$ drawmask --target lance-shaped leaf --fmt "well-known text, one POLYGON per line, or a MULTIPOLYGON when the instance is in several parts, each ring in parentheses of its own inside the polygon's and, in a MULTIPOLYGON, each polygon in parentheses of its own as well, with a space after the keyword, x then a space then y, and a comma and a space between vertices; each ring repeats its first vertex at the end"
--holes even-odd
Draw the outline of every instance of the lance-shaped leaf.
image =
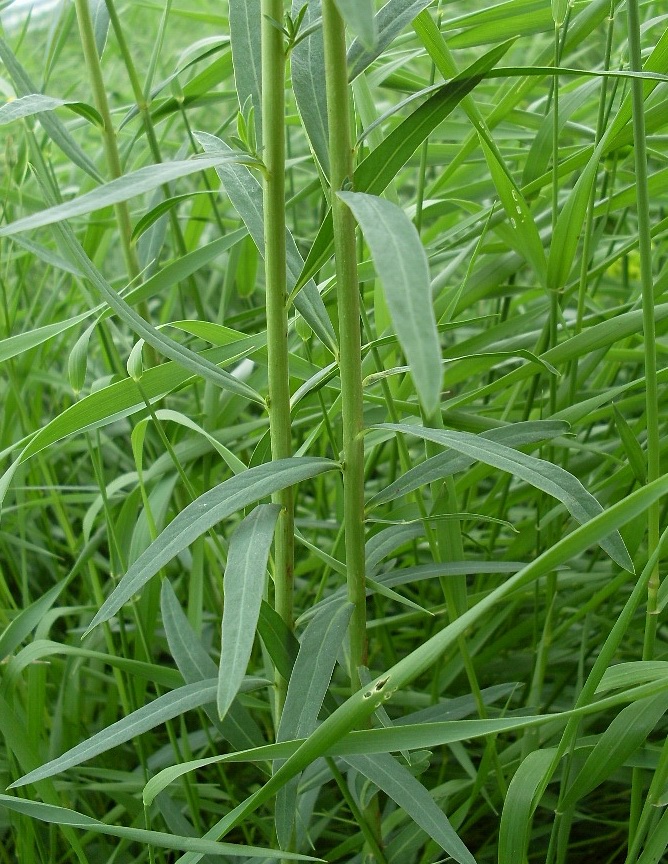
POLYGON ((381 198, 362 193, 338 192, 339 196, 351 210, 360 225, 371 252, 376 270, 382 283, 393 324, 401 347, 407 359, 420 401, 427 415, 431 415, 438 406, 442 380, 441 350, 432 302, 428 263, 426 254, 414 225, 397 205, 381 198))
POLYGON ((251 846, 235 843, 220 843, 215 841, 143 829, 111 825, 71 809, 0 794, 0 805, 11 811, 52 824, 82 829, 88 832, 116 837, 141 844, 180 851, 219 856, 242 856, 266 860, 280 857, 287 860, 316 861, 321 860, 310 856, 283 852, 262 847, 251 846))
MULTIPOLYGON (((379 11, 375 17, 375 39, 373 45, 369 46, 361 34, 353 42, 348 51, 349 78, 351 81, 364 71, 385 49, 404 28, 408 26, 419 13, 431 4, 431 0, 389 0, 379 11)), ((348 0, 344 5, 351 6, 373 5, 365 0, 348 0)), ((341 0, 336 0, 337 4, 342 7, 341 0)), ((357 16, 362 14, 359 10, 357 16)))
MULTIPOLYGON (((603 512, 603 508, 574 476, 556 464, 522 453, 490 439, 463 432, 454 432, 404 424, 380 424, 377 428, 383 428, 416 436, 450 448, 471 458, 512 474, 560 501, 578 522, 584 523, 603 512)), ((617 564, 629 572, 634 572, 634 567, 623 541, 617 531, 599 541, 601 546, 617 564)))
POLYGON ((87 214, 128 200, 177 179, 214 167, 229 159, 244 159, 242 155, 220 154, 146 166, 102 185, 92 191, 64 203, 45 209, 0 228, 0 236, 7 236, 56 223, 78 216, 87 214))
POLYGON ((217 707, 220 719, 225 716, 241 685, 252 650, 265 584, 267 562, 276 524, 281 508, 277 504, 259 505, 237 527, 230 543, 224 578, 224 605, 222 623, 221 656, 218 674, 217 707))
POLYGON ((19 119, 35 115, 43 112, 52 111, 59 107, 65 107, 103 128, 103 122, 101 116, 92 106, 77 101, 51 97, 37 93, 23 96, 7 103, 0 108, 0 126, 9 124, 19 119))
POLYGON ((77 745, 55 759, 21 777, 9 789, 26 785, 62 772, 126 742, 188 711, 215 701, 216 687, 215 678, 206 681, 188 684, 161 696, 77 745))
MULTIPOLYGON (((329 143, 325 78, 324 47, 322 28, 316 25, 321 17, 321 0, 310 0, 306 7, 301 27, 304 31, 311 27, 315 28, 295 45, 291 53, 290 65, 292 85, 298 110, 313 151, 325 175, 329 175, 329 143)), ((303 0, 292 0, 292 18, 297 16, 303 6, 303 0)))
POLYGON ((229 22, 235 83, 240 108, 243 109, 249 97, 254 110, 256 141, 260 153, 262 144, 261 70, 261 0, 229 0, 229 22))
MULTIPOLYGON (((353 608, 352 604, 344 603, 332 615, 328 610, 314 617, 305 630, 301 640, 300 647, 291 675, 277 736, 279 742, 306 737, 313 731, 331 679, 337 655, 341 647, 353 608)), ((275 811, 277 837, 282 848, 288 848, 291 839, 296 809, 298 777, 294 777, 280 790, 277 796, 275 811)))
POLYGON ((257 466, 232 477, 202 495, 184 509, 178 515, 129 569, 93 619, 87 632, 110 618, 161 569, 195 540, 219 522, 244 507, 277 491, 338 467, 332 460, 312 457, 283 459, 257 466))
MULTIPOLYGON (((447 477, 464 470, 477 460, 451 451, 446 451, 426 460, 403 474, 389 486, 377 493, 367 504, 367 510, 407 494, 424 485, 447 477)), ((570 425, 563 421, 523 421, 480 433, 480 437, 515 448, 523 445, 545 441, 568 432, 570 425)))
POLYGON ((374 783, 399 805, 450 857, 461 864, 475 864, 475 859, 459 837, 444 813, 423 785, 402 765, 390 754, 346 756, 346 762, 374 783))

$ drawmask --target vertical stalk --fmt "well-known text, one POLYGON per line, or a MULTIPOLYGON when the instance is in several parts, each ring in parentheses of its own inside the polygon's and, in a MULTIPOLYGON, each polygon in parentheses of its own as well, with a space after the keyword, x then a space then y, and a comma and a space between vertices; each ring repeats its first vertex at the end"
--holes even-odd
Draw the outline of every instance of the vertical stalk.
MULTIPOLYGON (((122 167, 99 58, 95 42, 94 32, 88 0, 75 0, 76 13, 85 62, 96 106, 103 120, 103 142, 108 170, 113 180, 123 175, 122 167)), ((134 279, 141 273, 135 250, 131 241, 132 228, 127 202, 121 202, 114 207, 120 233, 121 245, 129 279, 134 279)))
MULTIPOLYGON (((285 202, 285 89, 284 85, 286 53, 283 34, 274 23, 283 21, 283 0, 262 0, 262 111, 264 135, 264 161, 266 169, 263 186, 268 367, 268 403, 272 459, 281 459, 292 456, 289 391, 285 202)), ((290 629, 293 625, 294 538, 293 490, 289 488, 276 493, 274 500, 282 507, 275 540, 275 592, 274 599, 276 611, 290 629)), ((279 715, 285 698, 286 682, 277 674, 277 707, 279 715)))
MULTIPOLYGON (((655 319, 651 251, 651 224, 650 226, 643 82, 638 77, 631 80, 636 190, 643 324, 646 395, 647 455, 647 484, 660 477, 660 451, 655 319)), ((658 614, 659 570, 658 559, 649 578, 643 660, 651 660, 654 656, 658 614)), ((642 71, 639 9, 637 0, 627 0, 627 10, 630 70, 642 71)), ((634 769, 632 778, 631 807, 629 819, 629 839, 632 843, 637 831, 643 802, 642 776, 640 769, 634 769)), ((648 557, 652 556, 659 544, 660 528, 660 505, 658 501, 648 508, 648 557)))
POLYGON ((353 176, 353 154, 351 138, 344 23, 333 0, 324 0, 322 6, 331 174, 330 180, 335 252, 340 351, 339 357, 342 403, 343 442, 344 516, 346 563, 348 596, 354 607, 350 628, 350 677, 353 691, 361 686, 358 667, 366 664, 366 619, 364 529, 364 480, 363 415, 359 284, 357 271, 355 225, 352 213, 336 195, 353 176))

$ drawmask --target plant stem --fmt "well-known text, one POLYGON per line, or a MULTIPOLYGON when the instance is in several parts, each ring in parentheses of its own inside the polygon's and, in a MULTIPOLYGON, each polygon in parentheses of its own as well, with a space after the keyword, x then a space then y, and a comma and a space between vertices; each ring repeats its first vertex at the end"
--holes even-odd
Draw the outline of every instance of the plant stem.
MULTIPOLYGON (((292 454, 289 387, 285 201, 285 47, 283 34, 272 21, 283 21, 283 0, 262 0, 262 107, 264 138, 264 161, 266 169, 263 186, 268 367, 268 403, 272 459, 289 458, 292 454)), ((275 609, 291 630, 293 625, 294 539, 294 509, 293 490, 289 488, 276 493, 273 500, 282 507, 275 540, 275 609)), ((277 713, 280 714, 286 691, 286 682, 277 675, 277 713)))
MULTIPOLYGON (((647 484, 660 477, 660 452, 655 318, 651 252, 651 224, 650 226, 643 82, 638 77, 631 80, 638 234, 642 299, 646 400, 647 456, 647 484)), ((658 559, 649 580, 643 655, 643 660, 652 660, 656 641, 659 582, 658 559)), ((627 10, 630 70, 642 71, 639 10, 637 0, 628 0, 627 10)), ((634 769, 632 778, 631 809, 629 820, 629 840, 633 842, 638 826, 642 804, 643 786, 641 769, 634 769)), ((648 557, 658 548, 660 530, 660 505, 658 501, 648 508, 648 557)))
MULTIPOLYGON (((113 180, 122 176, 123 172, 100 62, 95 42, 95 38, 88 0, 75 0, 76 13, 85 61, 96 106, 103 120, 103 143, 108 169, 113 180)), ((136 253, 131 241, 132 228, 127 202, 120 202, 114 207, 120 235, 122 250, 128 276, 132 281, 139 275, 140 269, 136 253)))
POLYGON ((343 433, 344 523, 348 597, 354 606, 350 627, 350 674, 352 690, 361 687, 358 669, 367 660, 364 531, 364 478, 363 411, 359 284, 357 270, 355 225, 352 213, 335 194, 353 177, 353 169, 344 23, 333 0, 324 0, 322 7, 331 175, 330 179, 336 268, 340 350, 339 359, 341 386, 343 433))

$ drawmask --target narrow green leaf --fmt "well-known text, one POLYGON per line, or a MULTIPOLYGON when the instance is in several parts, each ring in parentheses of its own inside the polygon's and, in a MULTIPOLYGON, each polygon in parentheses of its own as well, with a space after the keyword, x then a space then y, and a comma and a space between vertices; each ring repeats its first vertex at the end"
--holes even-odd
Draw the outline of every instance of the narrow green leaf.
POLYGON ((25 352, 74 327, 82 321, 89 317, 90 313, 86 312, 63 321, 45 325, 23 333, 0 340, 0 362, 4 362, 9 359, 25 352))
POLYGON ((285 680, 289 681, 299 648, 299 643, 292 632, 283 621, 278 613, 264 600, 261 605, 258 623, 258 633, 264 644, 278 672, 285 680))
POLYGON ((205 682, 185 685, 159 697, 94 735, 55 759, 23 776, 8 788, 14 788, 30 784, 62 772, 126 742, 163 723, 186 712, 216 701, 216 679, 209 679, 205 682))
MULTIPOLYGON (((193 630, 169 582, 166 578, 162 583, 160 600, 162 617, 170 651, 184 680, 188 684, 200 683, 208 679, 217 679, 218 669, 202 644, 199 635, 193 630)), ((249 712, 239 701, 235 699, 223 720, 219 720, 214 703, 203 705, 204 711, 220 734, 234 748, 257 747, 263 740, 262 733, 249 712)))
POLYGON ((351 210, 361 227, 372 254, 376 270, 384 287, 386 299, 399 342, 409 364, 419 398, 428 417, 435 411, 439 403, 442 379, 441 350, 432 302, 428 263, 426 255, 415 226, 398 206, 381 198, 362 193, 338 192, 339 196, 351 210))
POLYGON ((103 834, 146 845, 175 850, 210 855, 242 856, 266 859, 283 858, 289 860, 316 861, 322 860, 313 857, 235 843, 220 843, 210 840, 176 835, 149 830, 110 825, 73 810, 54 805, 31 801, 20 798, 0 794, 0 806, 17 813, 48 823, 76 828, 98 834, 103 834))
POLYGON ((19 119, 55 110, 60 107, 66 107, 99 127, 103 127, 103 121, 96 109, 89 105, 78 101, 49 97, 39 93, 33 93, 8 102, 0 107, 0 126, 9 124, 19 119))
MULTIPOLYGON (((463 432, 451 432, 401 424, 382 424, 378 427, 413 435, 437 443, 514 475, 560 501, 577 521, 583 523, 602 513, 602 507, 574 476, 559 466, 512 449, 489 439, 463 432)), ((621 537, 616 531, 611 537, 601 540, 601 546, 617 564, 629 572, 634 572, 633 564, 621 537)))
MULTIPOLYGON (((102 178, 95 165, 71 136, 62 122, 50 110, 38 115, 41 126, 49 137, 72 162, 88 174, 98 182, 102 182, 102 178)), ((4 39, 0 38, 0 58, 7 69, 19 97, 28 96, 37 93, 37 88, 4 39)))
POLYGON ((105 0, 89 0, 90 11, 94 34, 96 48, 99 56, 102 57, 106 43, 110 22, 110 18, 105 0))
POLYGON ((60 222, 67 219, 97 211, 111 205, 123 202, 167 183, 219 165, 223 161, 230 159, 244 159, 241 155, 217 154, 213 156, 199 156, 192 159, 149 165, 104 184, 93 190, 69 201, 43 210, 30 216, 20 219, 0 228, 0 236, 7 236, 60 222))
POLYGON ((140 590, 147 581, 196 539, 223 519, 244 507, 279 490, 338 467, 336 462, 326 459, 311 457, 303 457, 280 460, 252 468, 225 481, 202 495, 184 509, 129 569, 100 609, 89 626, 87 632, 112 617, 128 599, 140 590))
POLYGON ((262 600, 265 587, 267 562, 276 524, 281 508, 277 504, 258 505, 236 528, 230 543, 224 578, 224 598, 221 657, 218 675, 217 708, 220 719, 225 716, 242 682, 252 650, 262 600))
POLYGON ((562 809, 567 810, 592 791, 626 762, 628 758, 642 746, 651 732, 668 710, 668 695, 664 693, 629 705, 622 710, 599 737, 581 769, 569 787, 562 801, 562 809))
POLYGON ((334 0, 350 31, 357 37, 367 51, 373 51, 378 37, 378 29, 373 0, 334 0))
POLYGON ((487 161, 493 181, 509 221, 512 237, 516 238, 515 248, 533 268, 540 283, 545 284, 546 272, 546 261, 542 241, 530 210, 520 190, 495 152, 485 142, 481 136, 480 143, 487 161))
MULTIPOLYGON (((316 25, 321 18, 321 0, 310 0, 307 5, 301 29, 315 28, 295 45, 290 56, 290 65, 292 85, 298 110, 314 154, 324 174, 329 176, 329 141, 325 79, 324 48, 322 28, 316 25)), ((304 5, 303 0, 292 0, 292 17, 296 16, 304 5)))
POLYGON ((256 141, 260 153, 262 148, 261 60, 261 0, 229 0, 229 23, 234 74, 237 95, 240 109, 244 108, 249 98, 254 109, 256 141))
POLYGON ((533 799, 552 763, 556 750, 552 748, 532 752, 521 762, 510 783, 504 804, 499 829, 498 856, 499 862, 519 862, 525 860, 531 827, 531 817, 534 811, 533 799))
MULTIPOLYGON (((475 462, 473 458, 447 451, 428 459, 403 474, 389 486, 371 498, 367 505, 367 510, 410 493, 421 486, 447 477, 464 470, 475 462)), ((529 444, 545 441, 566 433, 570 428, 569 424, 562 421, 523 421, 480 433, 480 437, 514 448, 529 444)))
POLYGON ((475 864, 475 859, 456 833, 443 811, 436 803, 425 787, 403 766, 391 754, 375 754, 350 756, 345 757, 345 761, 379 787, 391 798, 453 859, 461 864, 475 864))
MULTIPOLYGON (((306 737, 313 731, 332 677, 337 655, 340 651, 353 609, 353 604, 343 603, 332 616, 328 610, 314 617, 305 630, 301 638, 299 651, 290 678, 285 702, 277 735, 277 742, 306 737)), ((281 848, 288 848, 291 841, 297 805, 297 793, 298 777, 294 777, 278 792, 275 810, 276 832, 281 848)))
POLYGON ((638 483, 642 485, 646 483, 646 460, 636 437, 622 414, 615 403, 613 403, 613 410, 616 426, 620 436, 629 464, 638 483))
MULTIPOLYGON (((399 33, 423 10, 431 4, 432 0, 389 0, 375 16, 375 28, 376 36, 373 46, 365 45, 365 40, 360 36, 354 40, 348 51, 349 78, 351 81, 364 71, 376 59, 381 55, 399 33)), ((348 0, 347 5, 351 6, 358 5, 358 0, 348 0)))
POLYGON ((66 578, 53 586, 34 602, 20 611, 0 636, 0 662, 10 655, 32 631, 40 622, 45 614, 52 606, 70 579, 66 578))

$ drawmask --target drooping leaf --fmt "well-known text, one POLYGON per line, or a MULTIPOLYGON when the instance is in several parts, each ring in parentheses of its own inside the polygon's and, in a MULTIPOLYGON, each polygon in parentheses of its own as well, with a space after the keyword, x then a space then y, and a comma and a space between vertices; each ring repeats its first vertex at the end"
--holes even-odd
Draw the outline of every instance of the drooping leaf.
POLYGON ((258 505, 240 524, 236 529, 230 543, 224 578, 224 603, 222 623, 222 644, 218 678, 217 707, 220 719, 225 716, 243 680, 252 650, 265 584, 267 562, 277 520, 280 513, 279 504, 258 505))
MULTIPOLYGON (((461 454, 447 451, 430 458, 406 472, 385 489, 373 496, 366 506, 369 509, 408 494, 421 486, 441 479, 464 470, 476 460, 461 454)), ((567 432, 570 426, 562 421, 523 421, 480 433, 481 437, 512 447, 518 447, 528 444, 546 441, 567 432)))
POLYGON ((415 227, 398 206, 384 199, 363 193, 339 192, 339 196, 352 211, 360 226, 371 251, 376 269, 385 291, 386 299, 399 342, 409 364, 419 398, 428 417, 435 411, 439 403, 442 379, 441 351, 432 301, 427 257, 415 227))

